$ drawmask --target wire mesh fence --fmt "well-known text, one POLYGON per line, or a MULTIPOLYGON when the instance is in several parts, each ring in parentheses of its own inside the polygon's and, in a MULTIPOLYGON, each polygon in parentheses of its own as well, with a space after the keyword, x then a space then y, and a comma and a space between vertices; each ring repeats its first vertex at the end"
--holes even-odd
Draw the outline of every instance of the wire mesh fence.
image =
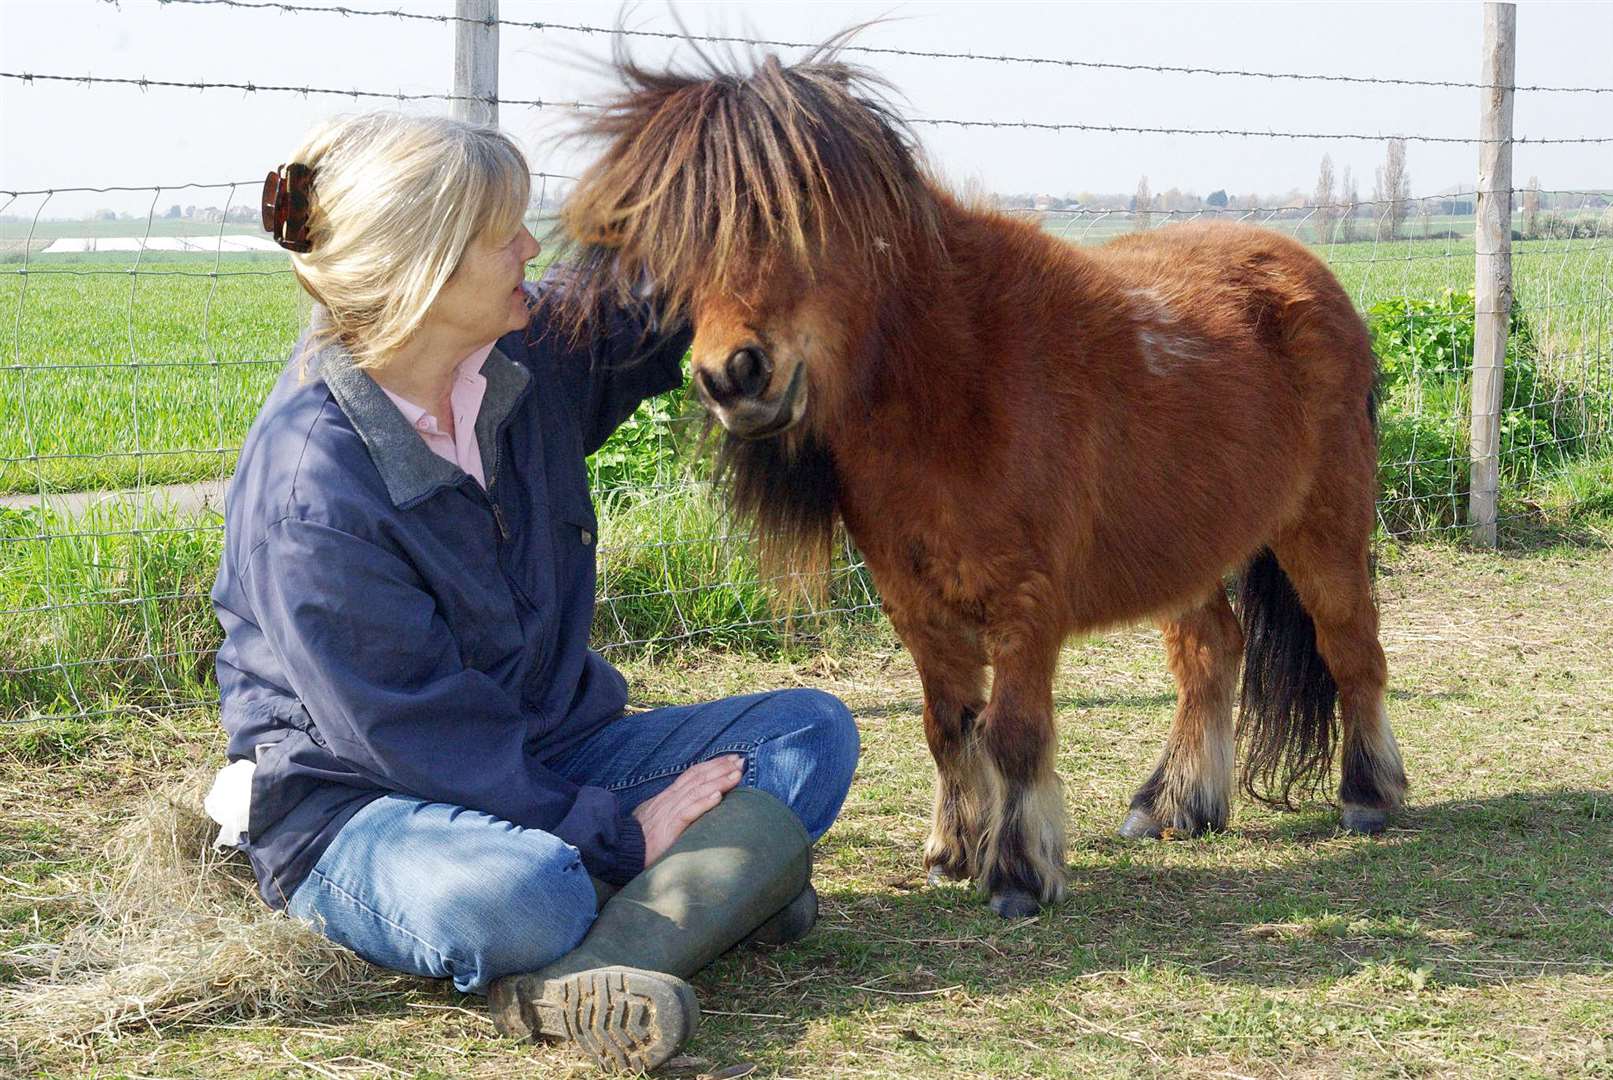
MULTIPOLYGON (((255 227, 258 180, 121 187, 147 206, 134 221, 56 221, 50 208, 67 193, 111 192, 110 187, 0 192, 0 314, 11 326, 0 381, 0 722, 47 718, 97 722, 126 708, 205 708, 216 700, 210 670, 219 632, 207 600, 222 538, 221 506, 240 442, 311 313, 285 258, 255 227)), ((1248 221, 1297 236, 1326 259, 1370 323, 1382 367, 1380 527, 1390 536, 1458 535, 1466 528, 1471 374, 1474 349, 1474 192, 1362 199, 1347 195, 1265 205, 1145 196, 1129 203, 1040 200, 1005 210, 1035 215, 1048 232, 1073 244, 1098 244, 1124 233, 1215 216, 1248 221)), ((756 570, 746 529, 725 515, 697 449, 703 420, 677 393, 649 401, 589 464, 602 524, 596 645, 609 651, 700 646, 767 648, 878 618, 878 598, 853 549, 844 549, 815 601, 756 570), (779 593, 798 599, 788 614, 775 602, 779 593)), ((1527 524, 1613 506, 1613 193, 1533 188, 1514 191, 1513 310, 1501 422, 1502 521, 1527 524)), ((861 51, 956 62, 1110 67, 1236 78, 1479 88, 1479 83, 1126 64, 857 46, 861 51)), ((1258 115, 1218 129, 911 116, 916 126, 1020 127, 1045 133, 1181 134, 1229 138, 1382 139, 1382 135, 1258 130, 1258 115)), ((459 95, 93 76, 107 94, 163 88, 342 95, 371 107, 385 99, 453 103, 459 95)), ((248 0, 168 0, 179 4, 276 10, 288 18, 399 18, 453 24, 454 17, 248 0)), ((564 175, 534 173, 533 225, 545 228, 564 175)), ((65 73, 0 72, 17 88, 44 95, 65 73)), ((603 27, 509 21, 501 24, 539 32, 606 33, 603 27)), ((1514 142, 1613 142, 1613 135, 1592 132, 1514 142)), ((1535 86, 1518 92, 1607 94, 1612 87, 1535 86)), ((589 103, 502 99, 503 106, 585 109, 589 103)), ((1478 144, 1479 138, 1432 132, 1423 140, 1478 144)), ((789 48, 801 43, 737 40, 789 48)))

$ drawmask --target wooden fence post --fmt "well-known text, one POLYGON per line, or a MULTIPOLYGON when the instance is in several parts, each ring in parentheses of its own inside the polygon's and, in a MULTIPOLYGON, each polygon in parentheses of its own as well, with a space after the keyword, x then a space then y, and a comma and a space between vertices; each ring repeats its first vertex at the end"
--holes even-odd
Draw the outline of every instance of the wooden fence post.
POLYGON ((457 21, 455 25, 454 95, 461 99, 454 102, 453 116, 469 122, 498 127, 498 74, 499 50, 498 0, 457 0, 457 21))
POLYGON ((1504 381, 1504 364, 1512 299, 1511 235, 1512 153, 1516 7, 1511 3, 1485 3, 1484 20, 1480 135, 1481 139, 1476 201, 1476 244, 1475 339, 1471 386, 1470 475, 1469 521, 1474 544, 1496 547, 1499 481, 1499 433, 1504 381))

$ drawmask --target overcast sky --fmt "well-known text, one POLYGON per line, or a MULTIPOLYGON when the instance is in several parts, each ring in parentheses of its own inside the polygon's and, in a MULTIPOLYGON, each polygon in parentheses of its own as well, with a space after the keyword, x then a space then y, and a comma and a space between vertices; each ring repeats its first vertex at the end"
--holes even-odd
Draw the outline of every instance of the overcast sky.
MULTIPOLYGON (((874 2, 750 3, 680 3, 677 9, 692 31, 816 41, 851 23, 887 15, 857 39, 864 45, 1127 63, 1479 81, 1482 10, 1478 2, 1411 4, 1115 4, 874 2)), ((118 76, 434 93, 451 91, 453 27, 438 23, 123 0, 0 0, 0 70, 41 74, 118 76)), ((1239 78, 945 59, 852 55, 898 85, 902 110, 913 117, 1472 137, 1478 125, 1479 91, 1239 78)), ((327 96, 77 85, 0 78, 0 189, 248 181, 280 162, 308 124, 324 116, 385 105, 327 96)), ((1144 173, 1154 189, 1269 193, 1312 188, 1322 153, 1355 170, 1365 196, 1383 152, 1382 142, 935 128, 917 128, 934 162, 949 179, 1003 192, 1132 191, 1144 173)), ((1518 84, 1613 86, 1613 3, 1520 3, 1516 68, 1518 84)), ((607 84, 585 62, 609 52, 604 35, 505 27, 501 42, 501 95, 506 98, 599 100, 607 84)), ((1613 136, 1613 94, 1518 93, 1515 134, 1534 137, 1613 136)), ((1546 189, 1613 188, 1613 145, 1517 147, 1517 182, 1537 173, 1546 189)), ((1412 142, 1408 154, 1413 194, 1431 194, 1475 182, 1477 147, 1412 142)), ((526 146, 535 168, 572 172, 581 159, 553 145, 567 111, 505 106, 501 124, 526 146)), ((609 26, 617 19, 619 4, 502 0, 503 19, 609 26)), ((55 196, 46 214, 73 215, 104 205, 145 211, 148 195, 55 196)), ((627 26, 648 30, 675 29, 666 5, 643 3, 627 12, 627 26)), ((341 0, 351 6, 452 13, 453 2, 341 0)), ((223 203, 217 192, 176 193, 160 202, 223 203)), ((666 57, 669 44, 640 38, 633 46, 646 59, 666 57)), ((38 200, 18 199, 7 213, 33 213, 38 200)))

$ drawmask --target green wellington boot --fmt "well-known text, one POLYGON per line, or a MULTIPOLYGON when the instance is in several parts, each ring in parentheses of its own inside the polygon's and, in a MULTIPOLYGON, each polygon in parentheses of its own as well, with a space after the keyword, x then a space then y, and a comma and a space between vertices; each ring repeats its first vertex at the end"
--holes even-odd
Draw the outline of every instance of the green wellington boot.
MULTIPOLYGON (((810 882, 792 901, 769 918, 738 944, 736 948, 767 947, 779 947, 790 944, 805 937, 815 925, 818 912, 818 895, 810 882)), ((619 891, 618 887, 596 878, 590 878, 596 893, 596 911, 619 891)))
POLYGON ((603 1066, 647 1071, 669 1059, 697 1027, 700 1009, 686 980, 795 901, 809 887, 810 839, 793 812, 775 797, 750 787, 731 790, 716 807, 702 816, 651 866, 604 903, 591 929, 576 949, 540 971, 497 979, 489 989, 489 1007, 499 1032, 519 1038, 549 1036, 569 1039, 603 1066))

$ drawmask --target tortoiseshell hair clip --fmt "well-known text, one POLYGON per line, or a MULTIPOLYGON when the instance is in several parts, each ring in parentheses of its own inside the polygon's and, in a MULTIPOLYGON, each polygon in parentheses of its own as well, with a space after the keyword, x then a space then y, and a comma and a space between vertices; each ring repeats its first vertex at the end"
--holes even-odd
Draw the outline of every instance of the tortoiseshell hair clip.
POLYGON ((314 170, 305 164, 293 162, 281 166, 267 175, 262 192, 262 225, 282 248, 297 253, 307 253, 313 248, 307 234, 311 207, 314 170))

